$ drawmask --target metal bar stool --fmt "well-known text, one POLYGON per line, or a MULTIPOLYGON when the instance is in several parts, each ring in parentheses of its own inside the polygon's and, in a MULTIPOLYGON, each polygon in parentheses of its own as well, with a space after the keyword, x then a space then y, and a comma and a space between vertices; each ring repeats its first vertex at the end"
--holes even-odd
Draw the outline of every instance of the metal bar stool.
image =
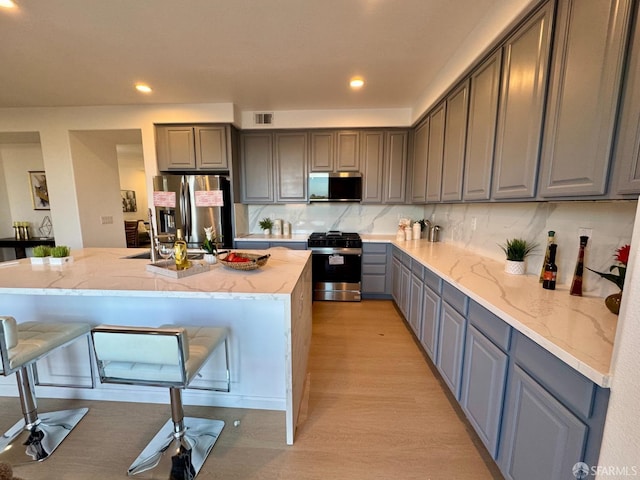
POLYGON ((223 421, 183 416, 182 389, 186 388, 216 348, 224 343, 227 374, 227 389, 222 391, 229 391, 230 377, 229 372, 228 329, 213 327, 177 327, 173 325, 158 327, 139 327, 102 325, 92 329, 92 338, 101 382, 166 387, 170 388, 171 417, 127 470, 129 476, 135 475, 156 468, 171 478, 192 479, 197 475, 225 425, 223 421))
POLYGON ((19 392, 23 416, 17 423, 0 438, 0 460, 14 465, 36 461, 42 461, 49 457, 84 416, 88 412, 87 408, 51 412, 38 414, 33 377, 33 364, 57 348, 64 346, 89 333, 91 328, 89 324, 79 323, 28 322, 17 324, 15 318, 8 316, 0 316, 0 355, 2 362, 0 374, 7 376, 16 373, 17 384, 19 392))

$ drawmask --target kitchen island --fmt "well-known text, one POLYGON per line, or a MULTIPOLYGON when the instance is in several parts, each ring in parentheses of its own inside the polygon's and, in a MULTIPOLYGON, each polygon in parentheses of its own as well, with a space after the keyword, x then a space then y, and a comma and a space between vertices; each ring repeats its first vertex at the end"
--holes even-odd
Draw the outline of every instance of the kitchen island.
MULTIPOLYGON (((275 248, 264 252, 272 255, 265 266, 255 271, 235 271, 216 263, 210 271, 179 279, 175 279, 146 271, 148 260, 125 258, 144 250, 93 248, 72 251, 74 262, 63 266, 31 265, 29 259, 0 263, 0 302, 2 314, 14 316, 18 322, 33 321, 84 321, 96 324, 156 326, 166 324, 224 326, 230 328, 231 393, 208 391, 226 381, 223 354, 213 356, 194 383, 195 388, 185 391, 184 404, 281 410, 285 411, 287 444, 293 444, 296 423, 305 383, 311 334, 311 265, 309 252, 275 248)), ((38 363, 39 396, 47 397, 167 403, 166 391, 161 388, 98 384, 92 388, 92 358, 82 341, 44 359, 38 363), (60 388, 62 384, 75 386, 60 388)), ((0 382, 0 395, 17 395, 14 378, 0 382)))

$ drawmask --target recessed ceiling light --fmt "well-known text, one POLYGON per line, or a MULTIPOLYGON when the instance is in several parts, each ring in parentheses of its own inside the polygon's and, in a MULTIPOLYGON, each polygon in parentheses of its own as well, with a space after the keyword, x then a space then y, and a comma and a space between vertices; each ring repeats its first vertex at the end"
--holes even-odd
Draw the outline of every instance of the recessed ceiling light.
POLYGON ((151 93, 152 91, 152 90, 148 85, 144 84, 136 84, 135 87, 139 92, 146 93, 151 93))
POLYGON ((16 4, 11 0, 0 0, 0 7, 5 8, 15 8, 16 6, 16 4))
POLYGON ((358 77, 351 79, 350 83, 350 87, 353 89, 357 89, 362 88, 364 84, 364 80, 362 78, 358 77))

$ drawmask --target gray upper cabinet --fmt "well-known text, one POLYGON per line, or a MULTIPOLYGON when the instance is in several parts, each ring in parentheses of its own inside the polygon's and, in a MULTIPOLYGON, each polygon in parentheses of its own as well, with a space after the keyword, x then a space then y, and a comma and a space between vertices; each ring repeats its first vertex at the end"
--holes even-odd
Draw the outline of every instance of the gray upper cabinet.
POLYGON ((640 194, 640 26, 638 22, 640 18, 639 9, 636 13, 636 23, 630 48, 626 77, 624 83, 624 90, 621 105, 621 110, 618 125, 618 136, 616 142, 614 157, 614 163, 615 169, 613 178, 614 184, 612 189, 614 194, 640 194))
POLYGON ((406 178, 407 166, 408 144, 408 131, 387 131, 385 134, 385 151, 384 155, 385 171, 383 182, 383 202, 387 204, 394 203, 405 203, 406 197, 406 178))
POLYGON ((334 169, 335 147, 335 133, 328 131, 310 132, 310 171, 315 172, 332 172, 334 169))
POLYGON ((307 140, 308 136, 306 132, 294 132, 280 133, 275 134, 274 140, 276 172, 276 201, 281 203, 292 202, 306 202, 307 198, 307 140))
POLYGON ((336 171, 359 171, 360 167, 359 162, 359 131, 338 131, 336 134, 336 171))
POLYGON ((406 198, 406 178, 408 139, 408 134, 407 130, 397 131, 365 131, 361 131, 361 165, 363 173, 363 184, 362 203, 404 203, 406 198))
POLYGON ((441 102, 429 115, 429 121, 430 125, 429 130, 428 155, 427 164, 426 201, 431 202, 437 202, 441 200, 441 188, 444 145, 445 119, 445 110, 446 112, 445 102, 441 102))
POLYGON ((540 151, 540 144, 548 70, 551 35, 551 24, 553 16, 553 2, 548 2, 515 32, 504 44, 501 87, 495 147, 492 193, 492 199, 525 199, 534 197, 540 151))
POLYGON ((156 136, 157 158, 159 171, 184 170, 228 170, 229 166, 228 151, 228 133, 229 127, 225 125, 204 125, 200 126, 182 125, 157 125, 156 130, 156 136))
POLYGON ((462 201, 462 193, 467 126, 469 95, 469 80, 466 80, 447 97, 443 158, 441 201, 462 201))
POLYGON ((491 177, 496 128, 502 52, 498 51, 482 64, 471 74, 470 97, 463 188, 463 200, 488 200, 490 196, 491 177))
POLYGON ((426 203, 427 166, 429 138, 429 116, 424 121, 417 126, 414 132, 412 154, 411 177, 411 203, 426 203))
POLYGON ((604 195, 606 191, 618 101, 624 61, 625 46, 629 28, 632 0, 601 1, 597 0, 565 0, 559 4, 550 90, 544 130, 539 195, 543 197, 554 197, 604 195))
POLYGON ((360 171, 360 132, 356 130, 351 131, 318 131, 310 133, 310 172, 316 172, 360 171))
POLYGON ((241 198, 243 203, 271 203, 274 201, 273 180, 273 135, 269 132, 257 132, 255 133, 243 133, 241 136, 241 163, 241 198))
POLYGON ((362 158, 361 163, 363 171, 362 196, 362 203, 382 203, 383 193, 384 152, 384 132, 380 131, 364 131, 361 135, 361 145, 362 158))

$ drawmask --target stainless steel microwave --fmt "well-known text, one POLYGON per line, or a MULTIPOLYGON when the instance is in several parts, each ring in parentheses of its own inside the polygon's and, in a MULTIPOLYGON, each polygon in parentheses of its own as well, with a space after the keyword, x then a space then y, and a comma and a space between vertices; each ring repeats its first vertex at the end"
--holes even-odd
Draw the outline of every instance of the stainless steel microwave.
POLYGON ((309 180, 308 189, 310 202, 357 202, 361 201, 362 184, 362 175, 358 172, 315 172, 309 174, 309 180))

